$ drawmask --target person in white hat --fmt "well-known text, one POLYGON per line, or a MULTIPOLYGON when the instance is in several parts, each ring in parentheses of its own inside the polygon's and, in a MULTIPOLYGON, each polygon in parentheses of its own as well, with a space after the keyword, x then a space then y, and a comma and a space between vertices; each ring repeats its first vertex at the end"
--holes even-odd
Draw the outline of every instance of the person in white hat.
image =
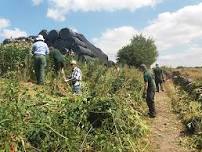
POLYGON ((75 60, 72 60, 70 63, 72 67, 72 72, 70 77, 68 78, 70 79, 65 79, 65 82, 69 82, 70 80, 72 87, 72 89, 75 94, 79 94, 81 90, 81 85, 80 81, 82 80, 82 74, 80 68, 78 68, 77 63, 75 60))
POLYGON ((32 47, 32 53, 34 56, 34 67, 37 83, 38 84, 42 84, 44 83, 44 79, 46 63, 46 55, 49 54, 49 49, 47 45, 44 41, 44 39, 42 35, 38 35, 36 38, 34 43, 32 47))

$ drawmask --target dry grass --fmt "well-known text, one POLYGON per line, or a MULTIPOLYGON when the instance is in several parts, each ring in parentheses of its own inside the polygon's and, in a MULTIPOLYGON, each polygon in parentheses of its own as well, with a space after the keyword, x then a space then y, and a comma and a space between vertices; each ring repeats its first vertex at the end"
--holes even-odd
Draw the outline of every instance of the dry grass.
POLYGON ((180 73, 185 76, 197 81, 200 80, 202 80, 202 68, 183 68, 185 69, 180 69, 180 73))

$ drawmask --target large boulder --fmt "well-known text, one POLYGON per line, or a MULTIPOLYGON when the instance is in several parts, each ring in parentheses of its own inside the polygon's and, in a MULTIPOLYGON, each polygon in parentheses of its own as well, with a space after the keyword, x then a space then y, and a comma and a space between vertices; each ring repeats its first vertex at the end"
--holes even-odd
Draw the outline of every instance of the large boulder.
POLYGON ((81 41, 85 43, 89 49, 93 52, 93 54, 101 60, 104 61, 108 61, 108 56, 101 51, 102 50, 96 47, 86 39, 84 35, 76 33, 76 37, 81 41))
POLYGON ((91 57, 95 57, 95 56, 91 50, 87 48, 85 48, 82 46, 78 46, 77 49, 78 54, 81 55, 87 55, 91 57))
POLYGON ((85 48, 87 48, 87 44, 76 37, 72 37, 74 45, 75 44, 81 46, 85 48))
POLYGON ((45 29, 42 30, 38 33, 44 37, 45 40, 47 37, 48 33, 49 32, 45 29))
POLYGON ((69 49, 72 48, 72 43, 73 45, 72 40, 72 39, 65 40, 59 39, 58 39, 54 42, 53 46, 61 51, 64 51, 65 48, 69 49))
POLYGON ((61 46, 61 42, 58 48, 58 45, 53 45, 55 46, 59 49, 63 46, 62 48, 64 48, 65 45, 66 47, 66 48, 74 50, 76 54, 81 55, 83 55, 97 58, 102 61, 106 63, 108 62, 108 56, 102 52, 102 50, 96 47, 90 42, 87 40, 83 34, 80 34, 72 31, 72 30, 68 28, 64 28, 60 30, 59 35, 59 41, 61 40, 63 41, 61 46), (65 40, 66 44, 67 42, 72 44, 67 46, 63 43, 65 40))
POLYGON ((71 29, 67 28, 64 28, 60 30, 59 35, 61 39, 65 40, 69 39, 69 38, 74 36, 75 35, 73 31, 71 29))
POLYGON ((48 34, 46 38, 47 43, 53 44, 58 38, 59 36, 59 32, 56 30, 51 30, 48 34))

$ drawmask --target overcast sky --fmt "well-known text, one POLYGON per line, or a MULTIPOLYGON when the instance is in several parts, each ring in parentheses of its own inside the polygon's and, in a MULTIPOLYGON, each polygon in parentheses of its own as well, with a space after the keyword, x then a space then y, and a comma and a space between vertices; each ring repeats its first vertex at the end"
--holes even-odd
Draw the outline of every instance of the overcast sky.
POLYGON ((33 35, 37 35, 41 29, 60 29, 64 27, 68 27, 83 34, 93 43, 107 54, 111 60, 115 60, 116 58, 117 51, 125 45, 129 43, 133 35, 141 33, 147 37, 152 37, 155 41, 159 52, 158 63, 162 65, 175 66, 202 66, 202 0, 0 0, 0 41, 6 38, 33 35))

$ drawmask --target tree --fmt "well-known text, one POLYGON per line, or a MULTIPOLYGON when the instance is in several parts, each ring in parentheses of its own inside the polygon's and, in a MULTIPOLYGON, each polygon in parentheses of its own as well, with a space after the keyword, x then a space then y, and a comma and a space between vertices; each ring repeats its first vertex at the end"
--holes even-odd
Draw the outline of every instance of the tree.
POLYGON ((118 59, 117 57, 118 63, 126 64, 130 66, 134 66, 138 67, 142 64, 147 64, 145 65, 149 66, 155 62, 158 56, 157 48, 155 44, 153 39, 149 38, 148 39, 144 37, 143 36, 142 34, 134 36, 131 40, 131 43, 128 45, 119 50, 118 55, 118 59))

